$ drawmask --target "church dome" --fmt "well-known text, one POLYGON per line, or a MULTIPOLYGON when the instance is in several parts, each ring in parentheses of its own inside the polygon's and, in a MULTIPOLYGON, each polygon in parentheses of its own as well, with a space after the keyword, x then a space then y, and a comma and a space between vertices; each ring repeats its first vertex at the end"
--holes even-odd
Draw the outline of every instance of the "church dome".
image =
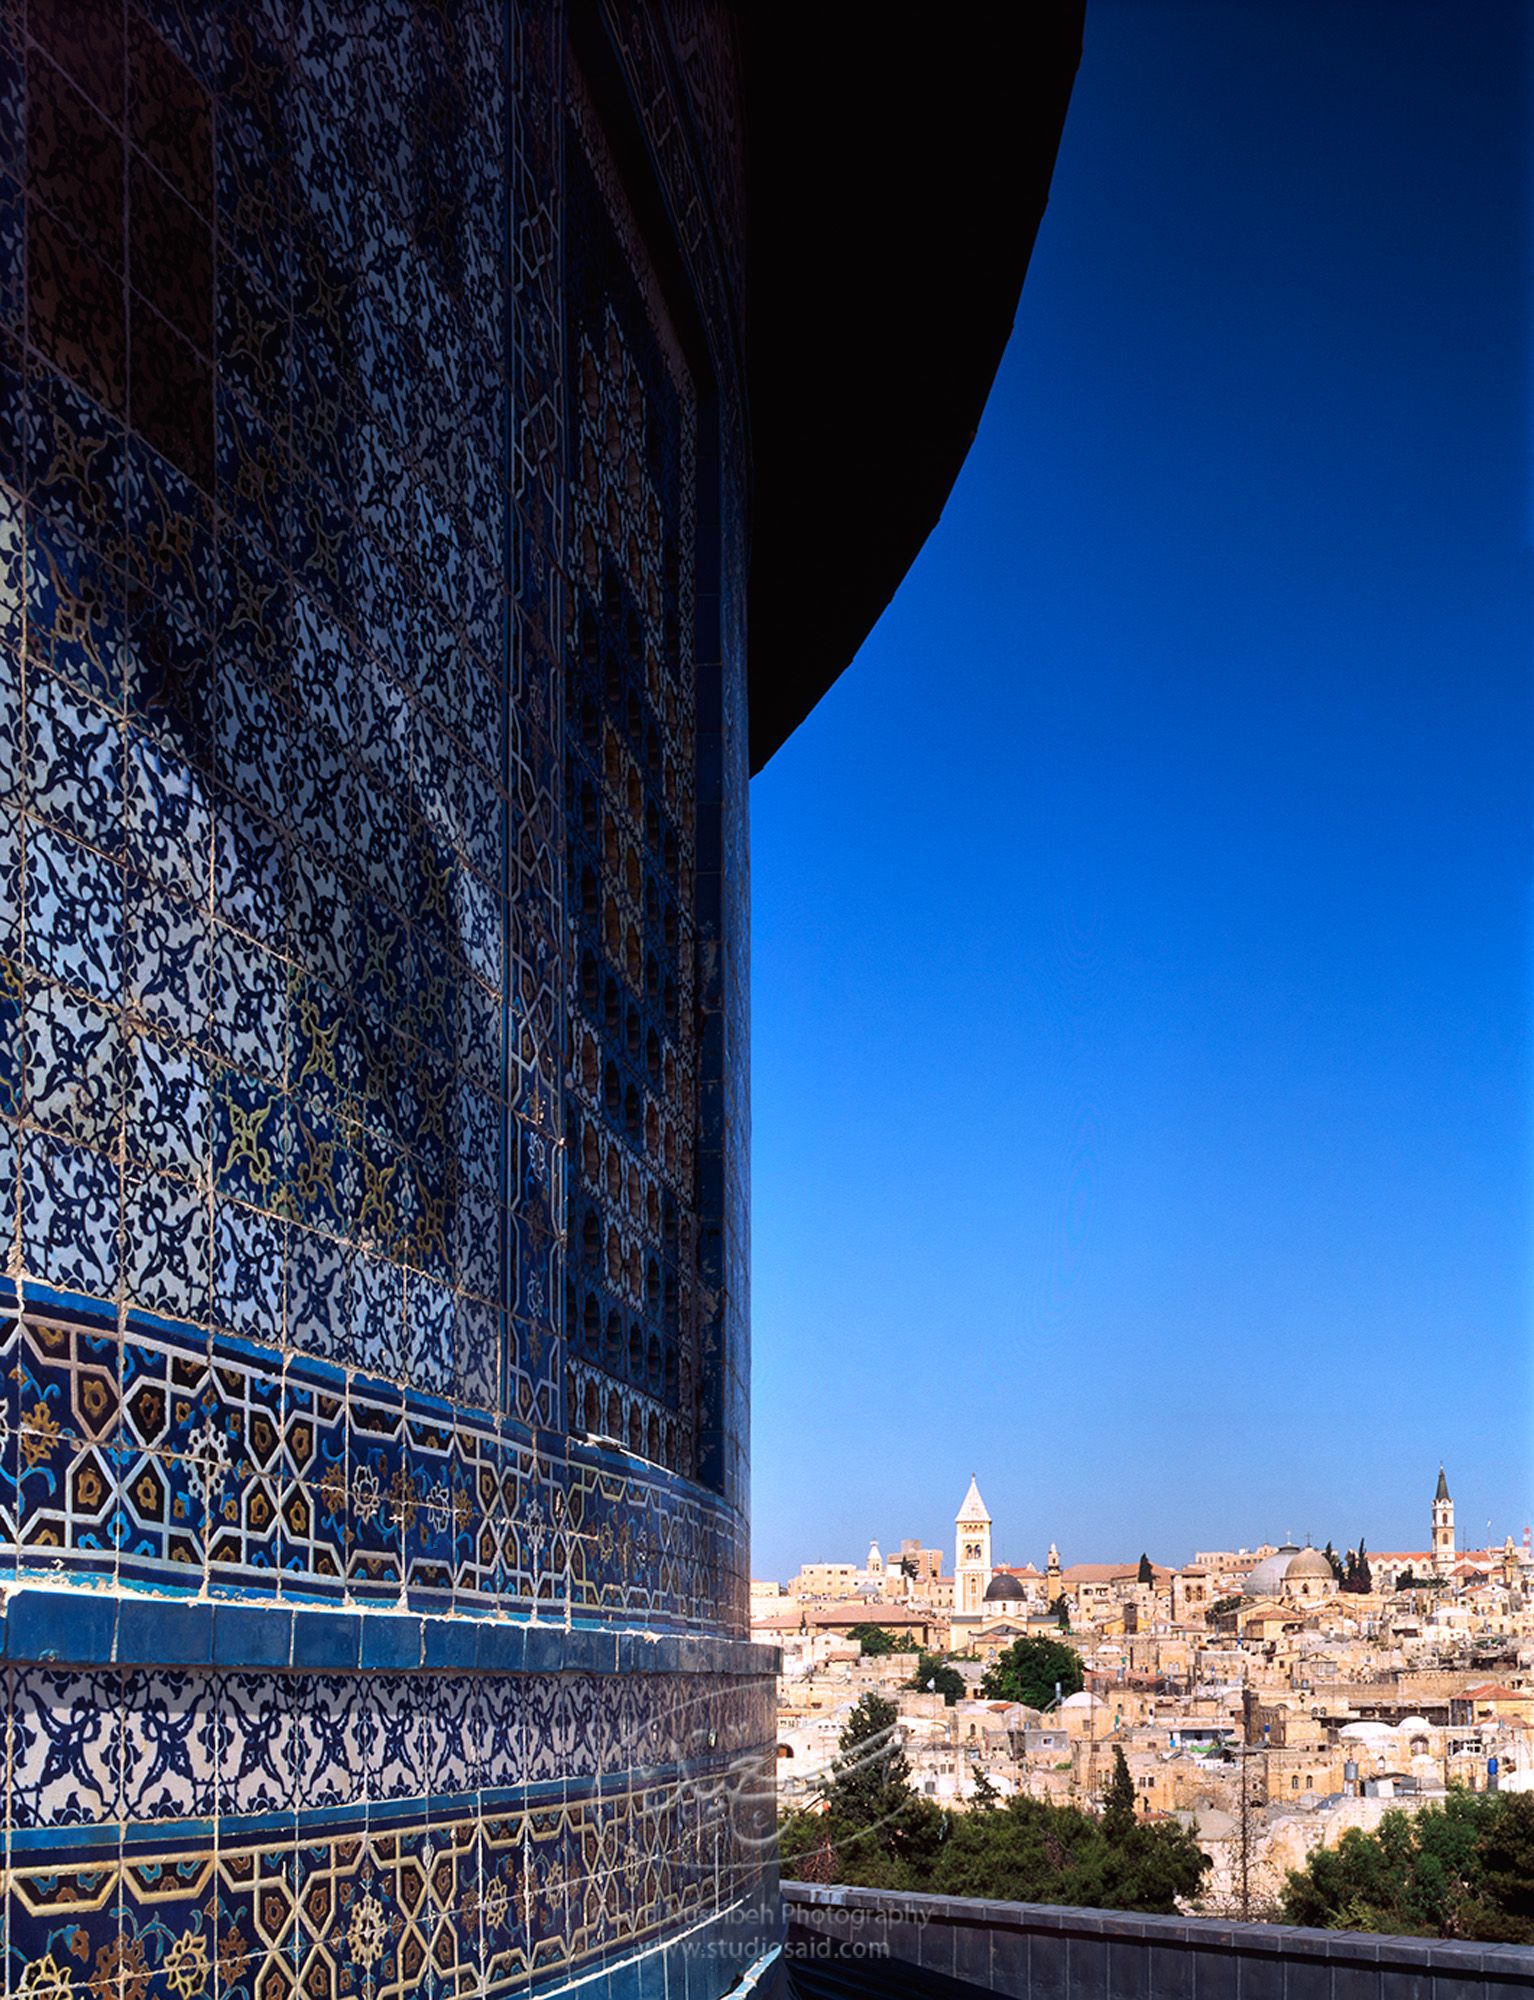
POLYGON ((1022 1600, 1026 1594, 1023 1587, 1013 1575, 998 1572, 993 1578, 984 1595, 984 1601, 989 1602, 1015 1601, 1022 1600))
POLYGON ((1288 1561, 1284 1574, 1286 1580, 1293 1581, 1304 1579, 1331 1580, 1333 1576, 1332 1566, 1324 1555, 1311 1546, 1301 1550, 1288 1561))
POLYGON ((1301 1552, 1291 1545, 1280 1549, 1257 1564, 1247 1576, 1242 1587, 1243 1595, 1249 1599, 1276 1598, 1282 1596, 1290 1561, 1301 1552))

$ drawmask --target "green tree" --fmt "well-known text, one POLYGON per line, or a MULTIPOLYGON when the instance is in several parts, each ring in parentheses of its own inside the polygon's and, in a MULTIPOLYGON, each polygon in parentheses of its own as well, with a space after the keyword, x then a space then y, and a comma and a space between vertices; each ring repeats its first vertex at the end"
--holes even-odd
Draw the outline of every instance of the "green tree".
POLYGON ((1453 1791, 1442 1806, 1430 1806, 1412 1815, 1390 1811, 1372 1832, 1350 1829, 1334 1847, 1317 1850, 1302 1869, 1289 1873, 1283 1897, 1284 1920, 1305 1926, 1472 1939, 1499 1943, 1534 1944, 1534 1795, 1453 1791))
POLYGON ((1341 1588, 1345 1593, 1368 1594, 1372 1591, 1372 1574, 1362 1537, 1357 1548, 1348 1550, 1341 1588))
POLYGON ((913 1650, 913 1643, 907 1634, 896 1634, 878 1625, 862 1625, 857 1628, 858 1644, 863 1655, 870 1657, 879 1657, 898 1652, 908 1652, 913 1650))
POLYGON ((1238 1593, 1221 1598, 1208 1606, 1205 1615, 1206 1621, 1227 1616, 1238 1610, 1243 1601, 1242 1596, 1238 1593))
POLYGON ((1062 1632, 1067 1634, 1071 1629, 1069 1599, 1063 1591, 1050 1606, 1050 1610, 1062 1632))
POLYGON ((971 1810, 992 1811, 1000 1803, 1001 1795, 984 1766, 980 1765, 976 1769, 970 1797, 971 1810))
POLYGON ((1330 1564, 1335 1581, 1340 1585, 1345 1581, 1345 1567, 1342 1559, 1335 1550, 1332 1542, 1329 1538, 1322 1553, 1330 1564))
POLYGON ((829 1818, 822 1812, 791 1807, 780 1815, 778 1832, 780 1865, 784 1874, 798 1880, 831 1883, 840 1879, 842 1872, 829 1818))
POLYGON ((1022 1703, 1043 1710, 1055 1699, 1057 1685, 1062 1698, 1078 1692, 1084 1683, 1081 1657, 1074 1649, 1050 1638, 1029 1635, 1019 1639, 998 1655, 981 1680, 982 1698, 1022 1703))
POLYGON ((1143 1552, 1139 1561, 1137 1577, 1137 1583, 1141 1585, 1155 1585, 1155 1572, 1147 1553, 1143 1552))
POLYGON ((1114 1745, 1112 1773, 1104 1786, 1102 1823, 1105 1834, 1112 1840, 1120 1840, 1132 1831, 1137 1823, 1135 1786, 1122 1747, 1114 1745))
POLYGON ((1169 1914, 1197 1895, 1209 1863, 1192 1835, 1175 1822, 1135 1823, 1115 1838, 1097 1814, 1020 1795, 993 1810, 956 1815, 923 1886, 940 1893, 1017 1901, 1080 1905, 1169 1914))
POLYGON ((833 1761, 831 1782, 825 1795, 832 1817, 848 1827, 874 1826, 912 1799, 909 1761, 904 1752, 895 1703, 872 1691, 860 1698, 838 1738, 838 1757, 833 1761))
POLYGON ((939 1653, 919 1650, 912 1676, 905 1684, 908 1689, 942 1693, 946 1705, 951 1706, 966 1695, 967 1685, 962 1674, 939 1653))
MULTIPOLYGON (((975 1780, 974 1809, 949 1816, 908 1792, 899 1800, 885 1781, 857 1790, 850 1809, 884 1814, 875 1824, 852 1824, 837 1811, 836 1779, 830 1789, 831 1809, 822 1815, 788 1814, 779 1829, 783 1874, 802 1879, 1051 1904, 1070 1904, 1169 1914, 1196 1897, 1209 1864, 1193 1834, 1174 1822, 1115 1818, 1022 1796, 999 1803, 983 1771, 975 1780)), ((842 1758, 865 1762, 888 1726, 889 1703, 851 1720, 842 1737, 842 1758)))
POLYGON ((1489 1815, 1477 1846, 1481 1877, 1475 1910, 1470 1915, 1474 1936, 1486 1942, 1534 1944, 1534 1793, 1488 1795, 1503 1799, 1501 1809, 1489 1815))
POLYGON ((931 1801, 916 1796, 910 1784, 909 1763, 902 1746, 895 1704, 875 1692, 859 1700, 842 1731, 824 1795, 824 1814, 787 1814, 779 1827, 779 1851, 784 1871, 801 1879, 829 1880, 873 1887, 916 1888, 924 1881, 946 1828, 946 1817, 931 1801))

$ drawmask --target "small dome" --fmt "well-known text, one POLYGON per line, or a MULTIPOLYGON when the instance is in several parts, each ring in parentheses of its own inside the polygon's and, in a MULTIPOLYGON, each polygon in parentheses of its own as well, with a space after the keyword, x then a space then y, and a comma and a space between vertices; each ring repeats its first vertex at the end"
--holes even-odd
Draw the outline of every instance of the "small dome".
POLYGON ((984 1601, 989 1602, 1016 1601, 1024 1599, 1026 1594, 1023 1587, 1013 1575, 998 1572, 993 1578, 984 1595, 984 1601))
POLYGON ((1308 1547, 1301 1550, 1289 1560, 1284 1572, 1286 1580, 1314 1579, 1331 1580, 1333 1576, 1331 1564, 1323 1554, 1312 1547, 1308 1547))
POLYGON ((1407 1734, 1420 1734, 1429 1730, 1432 1726, 1424 1716, 1414 1714, 1403 1719, 1396 1725, 1398 1733, 1407 1734))

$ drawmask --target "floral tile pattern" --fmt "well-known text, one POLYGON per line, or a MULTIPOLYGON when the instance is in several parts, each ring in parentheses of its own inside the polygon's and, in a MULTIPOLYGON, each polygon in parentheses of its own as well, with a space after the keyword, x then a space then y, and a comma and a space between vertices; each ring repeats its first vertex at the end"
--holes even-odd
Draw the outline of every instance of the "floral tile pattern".
POLYGON ((211 1992, 215 1961, 225 1990, 267 1991, 296 1955, 332 1993, 509 1990, 532 1964, 580 1972, 621 1950, 724 1910, 756 1890, 772 1829, 771 1754, 761 1749, 774 1701, 772 1683, 726 1676, 345 1675, 12 1669, 8 1676, 15 1839, 9 1885, 10 1991, 93 1991, 89 1981, 149 1979, 175 1995, 211 1992), (621 1732, 651 1747, 652 1760, 621 1784, 598 1787, 596 1744, 621 1732), (45 1845, 49 1828, 85 1832, 63 1869, 45 1845), (50 1990, 39 1968, 48 1957, 79 1976, 50 1990), (550 1745, 528 1765, 521 1744, 550 1745), (562 1781, 550 1802, 546 1779, 557 1766, 562 1781))

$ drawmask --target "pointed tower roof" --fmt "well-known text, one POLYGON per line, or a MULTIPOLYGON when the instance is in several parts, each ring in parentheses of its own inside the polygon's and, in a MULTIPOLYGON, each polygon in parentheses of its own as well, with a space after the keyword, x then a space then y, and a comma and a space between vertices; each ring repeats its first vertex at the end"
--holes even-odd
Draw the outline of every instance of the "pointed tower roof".
POLYGON ((1441 1463, 1435 1494, 1435 1501, 1448 1501, 1451 1497, 1447 1486, 1444 1468, 1441 1463))
POLYGON ((956 1522, 988 1522, 991 1518, 979 1492, 975 1476, 972 1475, 968 1490, 956 1518, 956 1522))

